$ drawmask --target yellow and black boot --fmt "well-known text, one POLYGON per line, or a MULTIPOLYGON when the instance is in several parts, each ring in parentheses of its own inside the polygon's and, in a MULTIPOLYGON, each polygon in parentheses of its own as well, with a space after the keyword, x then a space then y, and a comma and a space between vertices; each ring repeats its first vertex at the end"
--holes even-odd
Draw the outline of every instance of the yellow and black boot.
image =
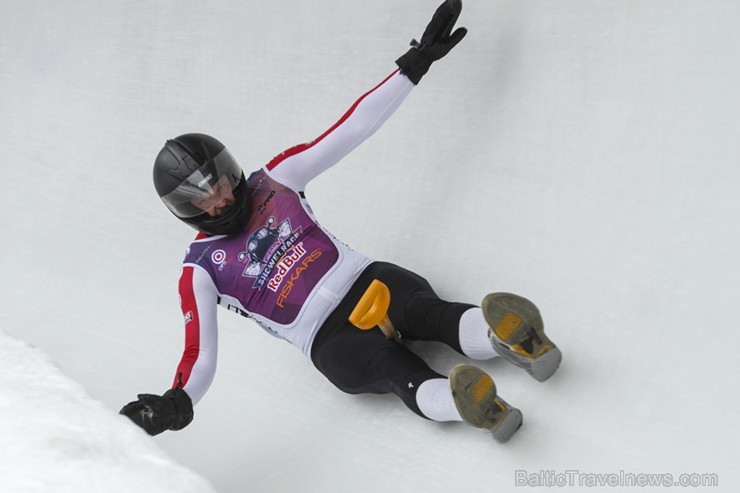
POLYGON ((518 430, 522 423, 522 413, 517 409, 511 406, 498 396, 493 379, 487 374, 476 367, 469 365, 458 365, 453 368, 449 375, 449 382, 455 404, 458 411, 464 422, 475 427, 489 430, 498 442, 505 442, 518 430))
POLYGON ((545 333, 542 318, 538 309, 532 302, 523 297, 508 293, 494 293, 486 295, 481 306, 484 318, 489 326, 489 337, 495 351, 504 358, 516 365, 525 369, 532 377, 541 382, 547 380, 558 368, 562 359, 561 352, 545 333))

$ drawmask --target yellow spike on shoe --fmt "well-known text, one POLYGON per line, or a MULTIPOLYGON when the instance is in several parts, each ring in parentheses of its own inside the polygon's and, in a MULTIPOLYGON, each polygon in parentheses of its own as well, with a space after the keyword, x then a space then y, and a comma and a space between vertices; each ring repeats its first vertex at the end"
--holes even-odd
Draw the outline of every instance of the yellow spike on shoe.
POLYGON ((493 329, 499 338, 503 340, 507 340, 521 325, 522 321, 522 318, 511 312, 508 312, 497 325, 493 329))
POLYGON ((473 398, 477 404, 480 404, 488 394, 494 386, 494 382, 490 376, 486 374, 482 374, 475 384, 473 386, 470 392, 473 398))

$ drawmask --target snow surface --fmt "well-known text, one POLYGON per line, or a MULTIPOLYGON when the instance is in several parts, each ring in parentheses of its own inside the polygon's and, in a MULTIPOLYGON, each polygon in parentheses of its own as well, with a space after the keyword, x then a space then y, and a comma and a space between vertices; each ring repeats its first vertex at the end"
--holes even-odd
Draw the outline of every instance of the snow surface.
POLYGON ((3 424, 1 433, 0 464, 3 492, 117 492, 148 491, 177 493, 214 491, 207 482, 182 466, 176 464, 140 430, 130 426, 127 418, 113 414, 111 410, 86 394, 79 384, 71 380, 52 364, 44 353, 0 331, 0 374, 2 378, 2 399, 0 403, 0 420, 3 424))
MULTIPOLYGON (((500 360, 480 363, 492 373, 504 398, 524 411, 524 425, 506 446, 463 424, 437 424, 413 416, 394 396, 348 396, 334 389, 293 346, 266 336, 252 322, 220 312, 220 369, 193 422, 181 433, 113 438, 115 413, 139 392, 163 392, 170 384, 182 349, 182 330, 176 291, 181 255, 193 234, 160 204, 151 184, 151 163, 165 139, 189 131, 207 132, 223 140, 245 169, 257 169, 286 147, 319 136, 357 97, 392 71, 411 37, 418 38, 438 3, 430 0, 254 2, 5 0, 0 18, 0 170, 2 170, 0 329, 39 348, 69 377, 80 383, 87 394, 59 379, 63 389, 70 387, 69 400, 102 402, 114 422, 87 441, 78 434, 83 425, 92 433, 104 410, 95 404, 88 418, 59 437, 69 455, 89 456, 89 466, 67 468, 67 476, 92 485, 79 491, 117 491, 94 487, 107 461, 122 456, 127 473, 155 483, 160 476, 189 477, 162 460, 162 471, 152 472, 155 444, 179 463, 204 476, 218 491, 508 491, 529 490, 515 485, 515 472, 579 470, 581 473, 717 473, 720 485, 707 491, 738 491, 740 333, 735 312, 740 297, 740 3, 734 0, 467 0, 460 21, 470 34, 448 57, 436 64, 380 133, 318 179, 306 190, 314 210, 324 226, 359 251, 422 273, 445 298, 476 303, 489 291, 517 291, 539 304, 552 337, 563 348, 564 362, 558 374, 542 384, 500 360)), ((54 454, 64 453, 41 428, 67 414, 88 416, 71 407, 51 405, 37 394, 50 385, 32 378, 26 395, 14 389, 38 358, 4 337, 2 450, 34 450, 2 463, 3 491, 30 491, 6 486, 35 468, 40 481, 55 481, 54 454)), ((440 373, 465 359, 434 343, 413 345, 440 373)))

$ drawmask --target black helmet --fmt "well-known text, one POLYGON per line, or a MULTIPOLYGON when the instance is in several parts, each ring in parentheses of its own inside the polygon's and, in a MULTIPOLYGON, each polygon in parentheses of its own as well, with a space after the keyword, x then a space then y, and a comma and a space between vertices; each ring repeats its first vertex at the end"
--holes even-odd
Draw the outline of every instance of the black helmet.
POLYGON ((251 211, 244 173, 224 145, 216 139, 208 135, 192 133, 182 135, 167 141, 155 160, 153 174, 154 185, 161 199, 174 215, 197 230, 210 235, 227 235, 243 231, 251 211), (194 204, 193 200, 213 192, 215 185, 224 186, 225 182, 229 185, 235 201, 213 217, 194 204))

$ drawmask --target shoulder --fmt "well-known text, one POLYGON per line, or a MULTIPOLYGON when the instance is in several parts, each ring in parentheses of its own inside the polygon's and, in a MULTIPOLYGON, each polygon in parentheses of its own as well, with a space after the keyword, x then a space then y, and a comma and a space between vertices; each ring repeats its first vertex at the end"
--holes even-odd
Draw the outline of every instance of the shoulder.
MULTIPOLYGON (((211 257, 219 255, 220 251, 218 247, 219 239, 224 236, 208 236, 200 232, 187 248, 183 260, 183 266, 198 266, 206 270, 210 275, 211 257)), ((217 261, 218 259, 213 260, 217 261)))
POLYGON ((247 180, 247 186, 253 198, 287 191, 297 193, 298 187, 278 174, 275 173, 266 166, 252 173, 247 180))

